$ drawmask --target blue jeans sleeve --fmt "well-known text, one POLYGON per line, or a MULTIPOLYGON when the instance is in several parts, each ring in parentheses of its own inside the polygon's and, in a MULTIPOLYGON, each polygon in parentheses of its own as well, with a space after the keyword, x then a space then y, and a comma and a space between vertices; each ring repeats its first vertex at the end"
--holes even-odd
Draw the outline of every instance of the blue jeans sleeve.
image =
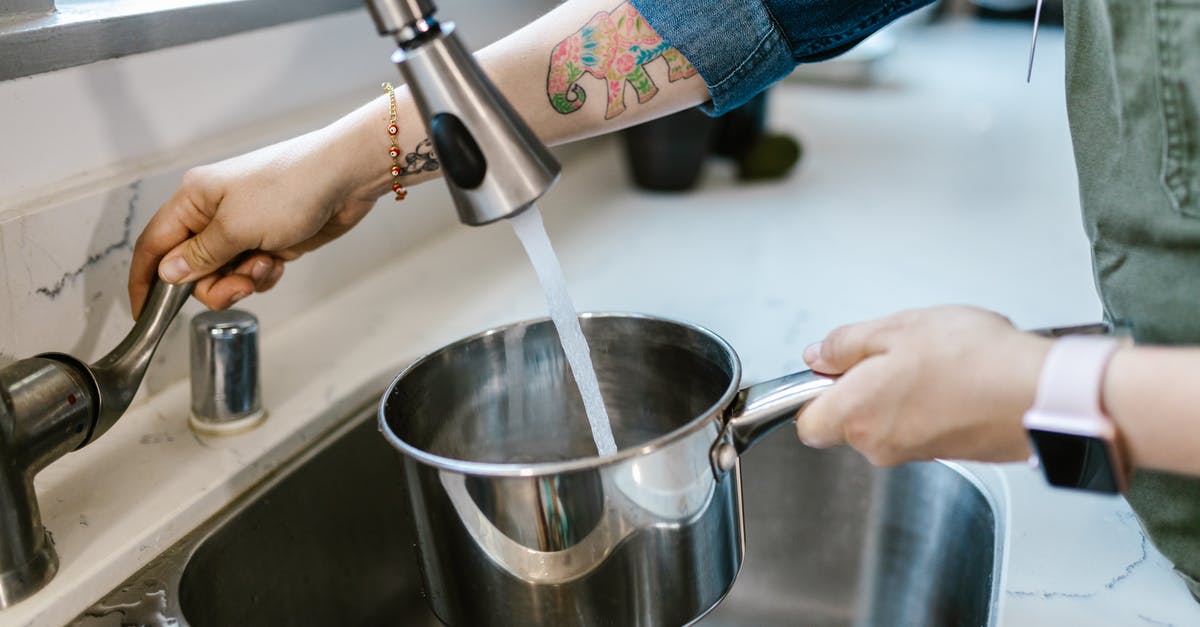
POLYGON ((798 63, 824 60, 841 54, 893 20, 934 0, 629 0, 666 42, 679 50, 695 67, 708 86, 713 101, 702 107, 709 115, 717 116, 739 106, 791 72, 798 63))

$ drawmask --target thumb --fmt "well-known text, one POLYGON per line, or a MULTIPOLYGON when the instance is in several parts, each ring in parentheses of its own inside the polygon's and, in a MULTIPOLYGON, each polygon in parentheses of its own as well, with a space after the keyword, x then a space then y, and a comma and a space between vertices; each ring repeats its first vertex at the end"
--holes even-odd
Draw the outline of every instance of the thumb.
POLYGON ((169 283, 176 284, 192 281, 217 271, 248 248, 233 237, 220 221, 213 220, 201 232, 183 242, 167 253, 163 260, 159 265, 159 277, 169 283))

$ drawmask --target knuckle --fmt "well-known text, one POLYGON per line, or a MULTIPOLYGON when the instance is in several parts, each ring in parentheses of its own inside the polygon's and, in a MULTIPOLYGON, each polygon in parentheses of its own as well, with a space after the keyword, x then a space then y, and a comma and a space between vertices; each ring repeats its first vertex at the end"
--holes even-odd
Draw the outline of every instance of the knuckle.
POLYGON ((932 309, 910 309, 898 313, 888 318, 881 327, 882 331, 889 334, 903 333, 907 330, 920 327, 929 317, 932 309))
POLYGON ((363 216, 357 215, 349 211, 337 211, 330 219, 327 224, 338 229, 343 232, 357 225, 363 216))
POLYGON ((204 238, 198 237, 194 237, 189 241, 186 251, 192 266, 195 268, 213 268, 219 265, 218 260, 204 238))
POLYGON ((150 251, 151 244, 148 233, 144 231, 134 240, 133 249, 133 260, 136 266, 137 261, 145 257, 149 257, 152 253, 150 251))
POLYGON ((868 398, 860 394, 841 394, 833 398, 831 403, 834 413, 846 422, 861 423, 865 423, 869 416, 870 407, 868 398))
POLYGON ((827 360, 835 361, 844 353, 852 331, 851 325, 842 325, 832 330, 821 344, 821 357, 827 360))
POLYGON ((899 456, 896 447, 864 421, 852 421, 845 425, 845 437, 847 444, 859 452, 875 466, 890 466, 898 463, 899 456))
POLYGON ((924 443, 921 436, 914 435, 911 429, 907 430, 898 430, 887 438, 892 446, 900 450, 911 451, 916 450, 924 443))
POLYGON ((204 166, 197 166, 185 171, 181 178, 181 186, 187 188, 195 188, 202 187, 208 179, 208 172, 204 166))
POLYGON ((1013 327, 1015 326, 1012 320, 1007 316, 998 312, 983 310, 993 318, 997 322, 1005 326, 1009 327, 1013 327))
POLYGON ((206 299, 201 299, 203 304, 212 311, 222 311, 232 306, 230 303, 210 297, 206 299))
POLYGON ((845 422, 843 430, 845 441, 852 447, 865 453, 874 450, 877 445, 877 440, 874 435, 873 431, 865 421, 860 419, 850 419, 845 422))
POLYGON ((904 460, 897 450, 891 447, 879 447, 865 454, 869 462, 878 467, 893 467, 903 463, 904 460))
POLYGON ((844 438, 849 445, 871 460, 872 464, 886 466, 895 464, 899 458, 899 448, 888 432, 886 421, 876 420, 868 416, 857 416, 847 420, 844 425, 844 438))
POLYGON ((923 312, 927 314, 950 314, 959 313, 968 308, 967 306, 952 304, 946 304, 942 305, 938 305, 923 309, 913 310, 916 312, 923 312))
POLYGON ((234 247, 244 251, 251 247, 246 245, 244 234, 251 230, 234 224, 234 219, 227 215, 217 213, 204 229, 204 234, 208 245, 223 248, 234 247))

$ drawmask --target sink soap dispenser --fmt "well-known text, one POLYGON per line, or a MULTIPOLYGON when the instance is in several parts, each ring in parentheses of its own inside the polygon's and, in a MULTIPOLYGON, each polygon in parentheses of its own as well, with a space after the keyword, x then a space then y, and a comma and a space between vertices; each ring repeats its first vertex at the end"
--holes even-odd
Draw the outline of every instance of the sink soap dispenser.
POLYGON ((191 414, 189 423, 193 430, 204 435, 225 435, 243 432, 259 425, 267 417, 261 401, 258 352, 258 319, 249 312, 237 310, 205 312, 194 317, 191 324, 191 414))

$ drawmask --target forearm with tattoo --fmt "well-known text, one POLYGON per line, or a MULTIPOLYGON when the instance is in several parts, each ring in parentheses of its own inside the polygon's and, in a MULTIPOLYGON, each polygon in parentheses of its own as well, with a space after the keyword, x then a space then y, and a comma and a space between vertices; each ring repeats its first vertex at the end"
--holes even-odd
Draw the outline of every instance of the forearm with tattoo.
MULTIPOLYGON (((680 52, 667 44, 629 3, 618 0, 567 0, 541 18, 477 53, 480 65, 515 109, 546 144, 553 145, 597 135, 699 104, 711 97, 703 80, 685 80, 698 73, 680 52), (636 92, 638 103, 626 103, 626 91, 636 92), (605 89, 608 105, 601 108, 599 90, 605 89), (589 90, 598 101, 584 108, 589 90), (582 115, 568 116, 581 108, 592 110, 582 115)), ((346 165, 362 196, 383 195, 394 186, 393 164, 406 187, 440 176, 444 168, 426 129, 420 127, 420 114, 406 85, 395 88, 397 115, 402 131, 395 139, 400 152, 394 164, 390 156, 390 136, 383 131, 390 119, 389 100, 385 94, 330 128, 333 136, 349 136, 349 128, 355 131, 346 151, 354 157, 346 165)))
POLYGON ((554 109, 565 115, 580 109, 587 98, 586 91, 579 81, 586 74, 606 82, 608 98, 605 119, 612 119, 626 110, 624 99, 625 83, 631 83, 642 105, 658 94, 658 89, 643 66, 662 57, 668 65, 668 80, 672 82, 694 76, 697 71, 676 49, 668 46, 633 7, 626 1, 612 11, 598 13, 580 29, 556 45, 551 54, 547 79, 547 94, 554 109))

